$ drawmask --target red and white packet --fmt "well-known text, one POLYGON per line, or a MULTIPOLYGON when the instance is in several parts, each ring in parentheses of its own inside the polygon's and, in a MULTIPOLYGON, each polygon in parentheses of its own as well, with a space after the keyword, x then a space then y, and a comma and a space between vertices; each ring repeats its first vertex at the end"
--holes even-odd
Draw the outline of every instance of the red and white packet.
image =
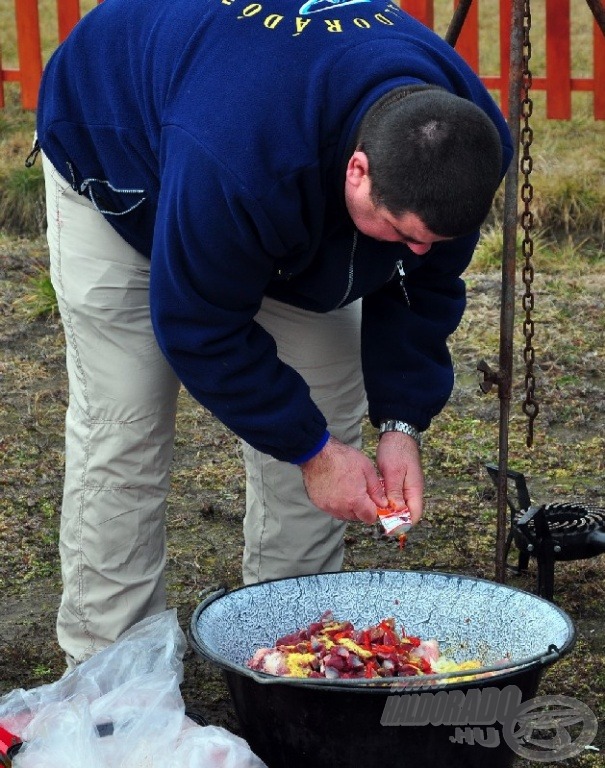
POLYGON ((377 512, 385 534, 389 536, 400 536, 406 534, 412 526, 411 516, 407 507, 400 510, 395 510, 390 505, 386 508, 379 508, 377 512))

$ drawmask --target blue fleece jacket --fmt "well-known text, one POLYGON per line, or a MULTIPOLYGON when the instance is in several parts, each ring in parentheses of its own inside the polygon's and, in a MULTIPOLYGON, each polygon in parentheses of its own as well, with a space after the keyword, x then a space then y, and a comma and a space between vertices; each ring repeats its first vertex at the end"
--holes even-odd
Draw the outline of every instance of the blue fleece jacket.
POLYGON ((190 393, 231 429, 256 448, 281 460, 296 461, 319 450, 326 438, 326 422, 301 377, 278 359, 273 339, 253 320, 264 295, 321 313, 363 297, 362 357, 371 421, 399 417, 425 430, 451 394, 453 373, 446 342, 459 323, 466 303, 462 273, 469 263, 479 233, 435 246, 420 260, 405 245, 379 242, 355 233, 343 201, 344 170, 355 131, 367 108, 391 88, 418 83, 435 84, 472 101, 489 113, 502 137, 505 168, 513 152, 503 117, 477 77, 446 42, 386 0, 232 0, 107 0, 84 17, 53 55, 43 74, 37 121, 40 145, 50 160, 80 193, 88 195, 127 242, 151 259, 151 314, 159 346, 190 393), (398 266, 403 268, 409 305, 400 286, 398 266))

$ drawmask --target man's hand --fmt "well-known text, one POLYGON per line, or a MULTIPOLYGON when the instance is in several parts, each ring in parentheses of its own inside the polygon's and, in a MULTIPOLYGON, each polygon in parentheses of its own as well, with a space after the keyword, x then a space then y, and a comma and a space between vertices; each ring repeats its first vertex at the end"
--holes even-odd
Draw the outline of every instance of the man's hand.
POLYGON ((400 432, 385 432, 379 439, 376 455, 378 469, 382 476, 386 495, 398 508, 408 507, 413 523, 417 523, 422 516, 424 483, 424 479, 419 448, 415 440, 410 436, 400 432))
POLYGON ((379 477, 371 461, 361 452, 330 437, 325 447, 314 457, 301 465, 303 479, 308 496, 315 505, 335 518, 342 520, 358 520, 369 524, 374 522, 377 516, 376 507, 386 507, 387 500, 379 477))

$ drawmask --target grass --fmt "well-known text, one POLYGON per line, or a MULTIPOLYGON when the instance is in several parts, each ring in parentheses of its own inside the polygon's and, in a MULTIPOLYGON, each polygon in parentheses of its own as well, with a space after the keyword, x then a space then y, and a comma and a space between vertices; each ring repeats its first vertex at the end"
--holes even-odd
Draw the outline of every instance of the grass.
POLYGON ((17 165, 0 171, 0 225, 4 231, 14 234, 36 235, 42 233, 45 223, 44 196, 44 184, 42 170, 39 165, 32 168, 27 168, 17 165))
MULTIPOLYGON (((66 386, 60 325, 57 318, 32 320, 14 306, 28 291, 22 276, 31 274, 43 240, 3 237, 0 241, 2 272, 0 300, 0 337, 4 351, 4 393, 0 406, 2 425, 0 460, 3 494, 0 503, 0 572, 5 610, 0 645, 5 662, 0 670, 0 691, 19 687, 30 688, 57 678, 62 672, 62 660, 51 637, 60 583, 57 546, 66 386), (8 607, 24 605, 16 622, 8 607)), ((458 379, 453 399, 426 435, 424 457, 427 485, 425 517, 403 553, 359 526, 349 527, 345 567, 437 570, 493 579, 495 542, 495 494, 483 464, 496 459, 499 403, 494 395, 479 397, 472 381, 477 357, 497 351, 499 271, 498 267, 473 269, 468 278, 469 309, 451 344, 458 379)), ((580 270, 550 260, 537 275, 539 393, 541 412, 533 450, 524 447, 524 420, 518 407, 522 386, 522 368, 517 358, 510 446, 513 467, 528 474, 532 496, 537 502, 581 496, 598 503, 603 497, 602 479, 605 474, 604 401, 605 357, 601 338, 605 264, 583 263, 580 270)), ((169 517, 168 582, 171 605, 176 605, 185 627, 203 589, 216 582, 238 587, 244 481, 236 440, 183 392, 180 401, 169 517)), ((543 675, 539 695, 566 695, 578 699, 605 720, 605 693, 603 631, 605 596, 605 557, 591 560, 556 564, 555 577, 557 603, 571 615, 580 633, 575 651, 543 675)), ((237 729, 220 675, 189 656, 183 689, 186 700, 199 699, 211 721, 233 730, 237 729)), ((566 768, 605 768, 603 753, 594 752, 565 763, 566 768)), ((509 585, 534 591, 536 572, 533 560, 527 575, 508 575, 509 585)), ((366 449, 372 454, 373 431, 366 425, 366 449)), ((541 768, 522 761, 517 768, 541 768)), ((602 732, 595 745, 605 749, 602 732)))
POLYGON ((39 260, 33 263, 33 274, 27 278, 27 292, 18 298, 13 306, 32 319, 49 316, 54 316, 58 311, 58 304, 56 294, 52 284, 46 262, 39 260))

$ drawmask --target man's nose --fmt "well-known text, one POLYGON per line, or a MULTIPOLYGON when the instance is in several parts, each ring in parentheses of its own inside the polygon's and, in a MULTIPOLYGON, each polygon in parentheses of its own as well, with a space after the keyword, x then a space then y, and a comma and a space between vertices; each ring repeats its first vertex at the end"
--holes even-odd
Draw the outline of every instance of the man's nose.
POLYGON ((409 249, 415 254, 420 256, 426 254, 430 249, 432 244, 407 243, 409 249))

